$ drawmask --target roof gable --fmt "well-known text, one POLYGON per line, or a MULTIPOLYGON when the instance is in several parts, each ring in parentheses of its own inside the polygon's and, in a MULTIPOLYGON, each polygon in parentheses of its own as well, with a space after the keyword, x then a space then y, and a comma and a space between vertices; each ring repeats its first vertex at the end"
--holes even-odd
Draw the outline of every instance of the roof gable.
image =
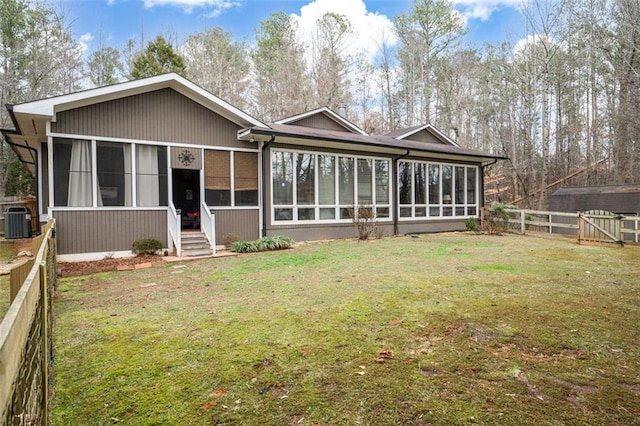
POLYGON ((327 107, 323 107, 277 121, 273 124, 281 124, 321 129, 326 130, 347 132, 357 134, 366 135, 367 133, 351 122, 333 111, 327 107))
POLYGON ((403 140, 410 140, 420 142, 459 146, 455 141, 448 137, 442 132, 430 124, 426 124, 404 129, 399 129, 391 132, 386 135, 396 139, 403 140))
POLYGON ((166 88, 170 88, 176 91, 242 127, 251 126, 264 126, 263 123, 184 78, 174 73, 170 73, 82 91, 73 93, 15 105, 13 107, 13 112, 19 124, 21 115, 32 117, 44 117, 55 121, 57 112, 69 110, 144 93, 155 91, 166 88))

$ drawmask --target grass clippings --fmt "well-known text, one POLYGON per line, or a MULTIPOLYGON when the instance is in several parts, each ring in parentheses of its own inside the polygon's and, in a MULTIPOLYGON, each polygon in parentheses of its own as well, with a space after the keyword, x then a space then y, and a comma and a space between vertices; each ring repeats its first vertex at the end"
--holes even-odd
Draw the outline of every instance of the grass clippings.
POLYGON ((291 250, 194 261, 177 276, 170 264, 149 269, 62 279, 56 303, 56 394, 52 424, 170 424, 315 425, 586 424, 628 425, 636 423, 640 415, 640 332, 637 326, 640 319, 640 246, 617 248, 581 246, 565 238, 508 235, 499 237, 461 233, 379 239, 365 242, 343 241, 301 245, 291 250))

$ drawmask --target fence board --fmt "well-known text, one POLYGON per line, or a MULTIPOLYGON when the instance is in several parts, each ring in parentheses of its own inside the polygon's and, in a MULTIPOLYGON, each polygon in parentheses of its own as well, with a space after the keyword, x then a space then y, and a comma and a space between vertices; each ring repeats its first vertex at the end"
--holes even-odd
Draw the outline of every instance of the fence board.
POLYGON ((46 236, 34 242, 34 247, 38 246, 36 258, 31 262, 31 269, 27 270, 24 265, 11 271, 13 277, 26 276, 0 325, 0 424, 5 425, 49 424, 49 415, 53 372, 51 368, 53 348, 51 339, 53 326, 52 297, 57 286, 55 257, 56 253, 55 232, 55 221, 51 221, 44 229, 46 236))

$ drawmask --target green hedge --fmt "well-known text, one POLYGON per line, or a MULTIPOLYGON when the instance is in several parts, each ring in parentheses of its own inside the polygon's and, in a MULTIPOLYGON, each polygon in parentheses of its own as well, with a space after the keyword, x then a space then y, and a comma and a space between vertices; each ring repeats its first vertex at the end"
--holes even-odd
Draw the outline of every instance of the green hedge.
POLYGON ((246 253, 267 251, 287 249, 291 247, 294 242, 291 238, 279 236, 272 237, 264 237, 260 239, 252 241, 237 241, 232 243, 230 247, 231 251, 239 253, 246 253))

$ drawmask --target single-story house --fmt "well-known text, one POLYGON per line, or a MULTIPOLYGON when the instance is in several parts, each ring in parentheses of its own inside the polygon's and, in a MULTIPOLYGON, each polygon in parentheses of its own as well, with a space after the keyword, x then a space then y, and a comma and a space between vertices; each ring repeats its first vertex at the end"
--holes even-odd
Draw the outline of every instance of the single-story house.
POLYGON ((351 217, 360 205, 373 210, 383 235, 461 230, 467 217, 478 217, 483 201, 483 167, 505 157, 461 147, 441 132, 428 124, 382 136, 370 135, 340 115, 325 107, 267 124, 238 109, 178 75, 171 73, 16 105, 7 105, 16 129, 2 129, 3 136, 37 179, 39 220, 57 219, 58 254, 63 258, 96 258, 129 254, 133 241, 153 236, 179 255, 188 253, 189 239, 199 235, 211 251, 233 239, 252 240, 262 236, 283 235, 298 240, 344 238, 358 235, 351 217))

